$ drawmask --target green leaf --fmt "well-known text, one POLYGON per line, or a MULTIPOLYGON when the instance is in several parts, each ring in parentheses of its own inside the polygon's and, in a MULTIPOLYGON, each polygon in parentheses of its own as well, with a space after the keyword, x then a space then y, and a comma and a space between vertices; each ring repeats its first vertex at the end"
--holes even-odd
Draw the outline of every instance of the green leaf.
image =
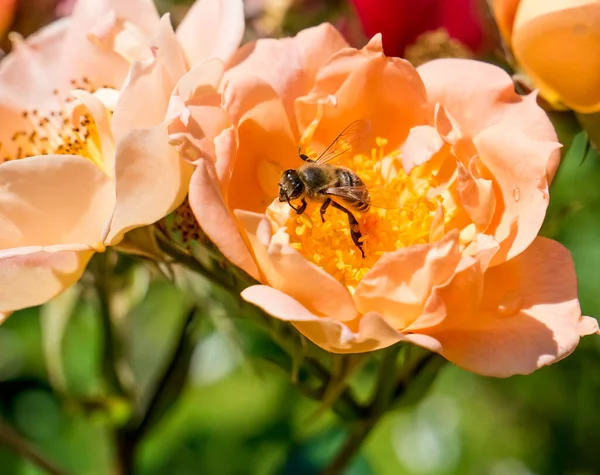
POLYGON ((577 113, 576 116, 579 123, 583 129, 587 134, 587 136, 591 145, 596 151, 596 152, 600 152, 600 112, 590 114, 585 114, 577 113))
POLYGON ((585 161, 593 150, 591 150, 589 141, 587 135, 585 131, 581 131, 575 135, 570 146, 566 152, 564 156, 565 161, 573 162, 581 164, 585 161))

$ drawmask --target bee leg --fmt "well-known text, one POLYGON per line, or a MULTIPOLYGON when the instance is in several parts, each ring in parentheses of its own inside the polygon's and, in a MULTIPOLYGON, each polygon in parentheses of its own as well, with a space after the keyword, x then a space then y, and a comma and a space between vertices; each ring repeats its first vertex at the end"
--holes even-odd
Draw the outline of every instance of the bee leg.
POLYGON ((301 147, 298 147, 298 152, 299 156, 303 161, 308 162, 313 162, 307 155, 302 153, 301 151, 301 147))
POLYGON ((351 237, 354 243, 359 249, 361 252, 363 260, 365 255, 360 238, 362 237, 362 233, 360 231, 360 227, 358 222, 352 213, 347 209, 341 205, 334 201, 331 201, 331 205, 347 214, 350 228, 351 237))
POLYGON ((324 222, 325 222, 324 216, 326 212, 327 209, 332 202, 331 198, 327 198, 322 204, 320 208, 320 215, 323 223, 324 222))
POLYGON ((298 215, 303 214, 307 207, 307 203, 304 197, 301 201, 301 206, 298 208, 296 208, 296 211, 298 215))
POLYGON ((301 203, 302 203, 300 207, 296 207, 293 205, 292 204, 288 198, 287 201, 288 205, 300 215, 301 214, 306 210, 307 204, 305 198, 302 198, 301 203))

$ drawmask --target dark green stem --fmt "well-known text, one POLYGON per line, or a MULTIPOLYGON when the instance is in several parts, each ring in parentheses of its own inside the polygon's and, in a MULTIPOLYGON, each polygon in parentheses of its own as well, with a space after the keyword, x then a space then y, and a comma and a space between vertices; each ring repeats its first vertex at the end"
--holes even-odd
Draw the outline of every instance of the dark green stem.
POLYGON ((95 280, 95 287, 99 303, 103 340, 102 367, 104 377, 109 390, 113 393, 121 396, 127 394, 119 376, 118 367, 120 356, 119 343, 120 339, 112 317, 112 291, 110 283, 111 273, 108 251, 101 255, 97 255, 95 264, 92 268, 94 272, 95 280))
POLYGON ((437 361, 438 355, 429 353, 409 369, 398 383, 396 377, 399 351, 403 348, 402 344, 397 344, 385 350, 379 369, 377 381, 367 415, 364 419, 359 420, 351 426, 349 436, 342 447, 328 466, 323 470, 322 475, 336 475, 341 473, 350 463, 370 433, 385 413, 394 406, 397 401, 404 395, 411 381, 427 368, 432 361, 437 361))
POLYGON ((50 461, 41 454, 34 448, 10 426, 0 419, 0 444, 7 446, 35 465, 44 470, 51 475, 66 475, 66 472, 57 467, 54 463, 50 461))
POLYGON ((195 306, 188 314, 180 334, 181 335, 168 363, 156 384, 152 394, 140 420, 135 429, 135 435, 137 439, 141 439, 150 427, 152 423, 156 422, 161 415, 166 410, 165 403, 171 399, 175 399, 180 392, 184 385, 189 367, 189 363, 194 347, 193 337, 195 316, 197 315, 198 310, 195 306), (174 389, 178 394, 171 393, 174 389))

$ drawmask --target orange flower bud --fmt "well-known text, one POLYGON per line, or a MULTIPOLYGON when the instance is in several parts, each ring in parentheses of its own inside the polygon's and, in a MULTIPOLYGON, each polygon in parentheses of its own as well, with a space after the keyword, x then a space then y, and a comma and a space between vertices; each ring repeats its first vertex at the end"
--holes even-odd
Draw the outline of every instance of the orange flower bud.
POLYGON ((494 9, 499 28, 507 43, 511 46, 519 66, 530 76, 545 98, 554 103, 561 103, 576 111, 584 113, 592 113, 600 110, 600 0, 495 0, 494 9))

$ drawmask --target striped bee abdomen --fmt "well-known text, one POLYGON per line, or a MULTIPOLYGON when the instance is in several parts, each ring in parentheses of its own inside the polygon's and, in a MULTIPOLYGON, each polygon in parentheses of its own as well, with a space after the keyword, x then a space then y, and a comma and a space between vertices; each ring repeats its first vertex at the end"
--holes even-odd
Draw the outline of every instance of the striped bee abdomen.
POLYGON ((363 182, 357 174, 348 169, 340 167, 336 169, 337 182, 336 187, 348 187, 348 192, 338 194, 337 196, 354 209, 360 212, 366 212, 370 208, 368 191, 363 182))

